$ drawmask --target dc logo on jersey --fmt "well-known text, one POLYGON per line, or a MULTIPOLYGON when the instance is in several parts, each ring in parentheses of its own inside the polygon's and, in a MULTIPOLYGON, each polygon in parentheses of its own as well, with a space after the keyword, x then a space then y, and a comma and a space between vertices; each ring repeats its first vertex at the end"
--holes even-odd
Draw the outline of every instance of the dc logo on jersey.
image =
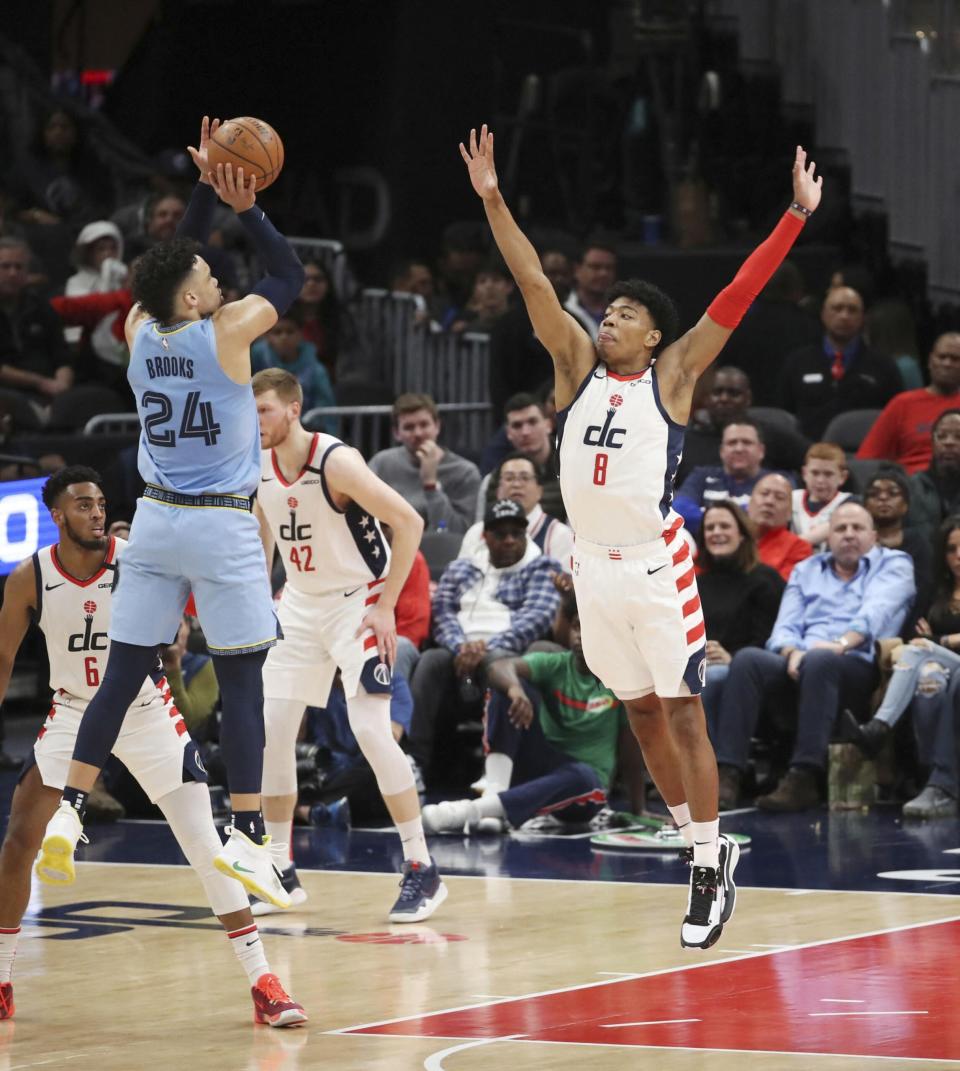
POLYGON ((83 605, 83 609, 85 614, 92 615, 96 612, 97 608, 97 603, 91 600, 87 600, 83 605))
POLYGON ((288 497, 287 502, 288 507, 292 510, 295 510, 299 504, 297 498, 290 496, 292 497, 288 497))
POLYGON ((389 666, 383 662, 379 662, 375 667, 373 673, 375 681, 382 686, 387 687, 391 682, 391 672, 389 666))
POLYGON ((603 425, 590 425, 586 430, 583 441, 585 445, 600 447, 610 449, 620 449, 623 445, 623 439, 627 432, 626 428, 611 427, 617 408, 609 408, 603 425))
POLYGON ((616 408, 620 407, 623 403, 623 396, 617 393, 610 396, 609 403, 611 407, 616 408))
POLYGON ((98 651, 106 650, 108 646, 107 632, 94 633, 92 630, 93 626, 93 615, 96 610, 96 603, 90 600, 85 602, 83 608, 85 612, 83 632, 74 633, 68 637, 68 651, 74 653, 93 650, 98 651))

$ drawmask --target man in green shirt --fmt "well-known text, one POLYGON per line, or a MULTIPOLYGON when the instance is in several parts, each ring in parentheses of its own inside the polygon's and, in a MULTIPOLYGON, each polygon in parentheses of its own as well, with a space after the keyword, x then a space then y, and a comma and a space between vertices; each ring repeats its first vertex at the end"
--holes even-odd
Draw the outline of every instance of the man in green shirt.
POLYGON ((499 659, 488 667, 488 679, 491 689, 485 716, 485 749, 487 753, 481 799, 448 801, 423 807, 424 826, 428 832, 503 831, 506 826, 517 828, 533 816, 550 813, 562 820, 585 823, 607 803, 607 789, 614 774, 622 732, 633 746, 621 703, 589 670, 583 655, 575 598, 572 592, 565 595, 560 612, 569 622, 570 651, 529 653, 521 657, 499 659))

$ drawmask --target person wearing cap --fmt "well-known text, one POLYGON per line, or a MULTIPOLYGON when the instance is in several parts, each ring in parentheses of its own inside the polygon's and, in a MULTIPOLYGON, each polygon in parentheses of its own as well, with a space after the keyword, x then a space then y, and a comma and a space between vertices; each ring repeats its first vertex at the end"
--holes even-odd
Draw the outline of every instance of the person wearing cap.
POLYGON ((458 558, 442 573, 432 605, 433 633, 437 646, 423 653, 410 683, 415 708, 408 736, 409 750, 424 771, 432 760, 440 710, 456 710, 460 705, 452 695, 455 684, 468 693, 485 684, 486 666, 497 658, 525 653, 530 644, 548 634, 560 597, 551 575, 563 571, 559 562, 542 554, 537 544, 527 538, 527 517, 522 503, 502 498, 488 508, 483 521, 483 537, 490 559, 482 566, 477 559, 458 558))
MULTIPOLYGON (((98 220, 84 226, 76 239, 72 259, 78 270, 67 280, 64 293, 65 297, 80 297, 117 291, 125 286, 129 271, 123 260, 124 242, 119 227, 109 220, 98 220)), ((127 348, 122 336, 122 318, 119 312, 113 311, 102 318, 93 329, 85 332, 79 325, 65 328, 65 337, 70 344, 80 344, 81 350, 90 349, 100 361, 112 366, 125 366, 128 356, 127 348), (115 329, 119 320, 121 330, 115 329)))

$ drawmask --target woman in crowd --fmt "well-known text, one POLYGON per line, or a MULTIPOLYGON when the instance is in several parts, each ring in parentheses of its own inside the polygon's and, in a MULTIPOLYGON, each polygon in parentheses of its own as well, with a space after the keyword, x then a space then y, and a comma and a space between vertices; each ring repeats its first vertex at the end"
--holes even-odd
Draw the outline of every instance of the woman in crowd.
POLYGON ((697 535, 697 583, 706 626, 706 681, 702 697, 711 737, 715 736, 716 719, 719 715, 721 693, 733 655, 743 647, 753 646, 762 647, 770 634, 776 617, 785 583, 776 571, 759 561, 753 523, 732 500, 724 500, 711 505, 704 513, 701 527, 697 535))

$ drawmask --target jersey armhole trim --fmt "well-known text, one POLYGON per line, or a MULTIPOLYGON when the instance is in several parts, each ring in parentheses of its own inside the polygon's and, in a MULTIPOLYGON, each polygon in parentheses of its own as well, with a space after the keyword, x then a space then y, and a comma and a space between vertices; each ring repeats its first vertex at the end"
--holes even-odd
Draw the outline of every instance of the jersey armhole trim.
POLYGON ((686 431, 686 424, 679 423, 672 418, 666 410, 661 400, 657 373, 655 363, 650 366, 651 374, 651 379, 654 401, 661 415, 670 427, 680 430, 682 432, 686 431))
POLYGON ((325 465, 328 457, 334 450, 345 445, 343 442, 335 442, 328 447, 320 460, 318 469, 311 470, 319 473, 321 484, 321 488, 330 508, 339 514, 344 515, 346 510, 337 507, 333 500, 329 490, 325 474, 325 465))
POLYGON ((566 415, 571 410, 573 406, 585 390, 590 380, 595 374, 602 362, 598 359, 583 379, 577 389, 569 404, 562 409, 557 411, 557 415, 566 415))
POLYGON ((32 555, 36 592, 36 599, 35 622, 38 623, 42 614, 43 584, 42 579, 42 571, 39 559, 39 550, 32 555))

